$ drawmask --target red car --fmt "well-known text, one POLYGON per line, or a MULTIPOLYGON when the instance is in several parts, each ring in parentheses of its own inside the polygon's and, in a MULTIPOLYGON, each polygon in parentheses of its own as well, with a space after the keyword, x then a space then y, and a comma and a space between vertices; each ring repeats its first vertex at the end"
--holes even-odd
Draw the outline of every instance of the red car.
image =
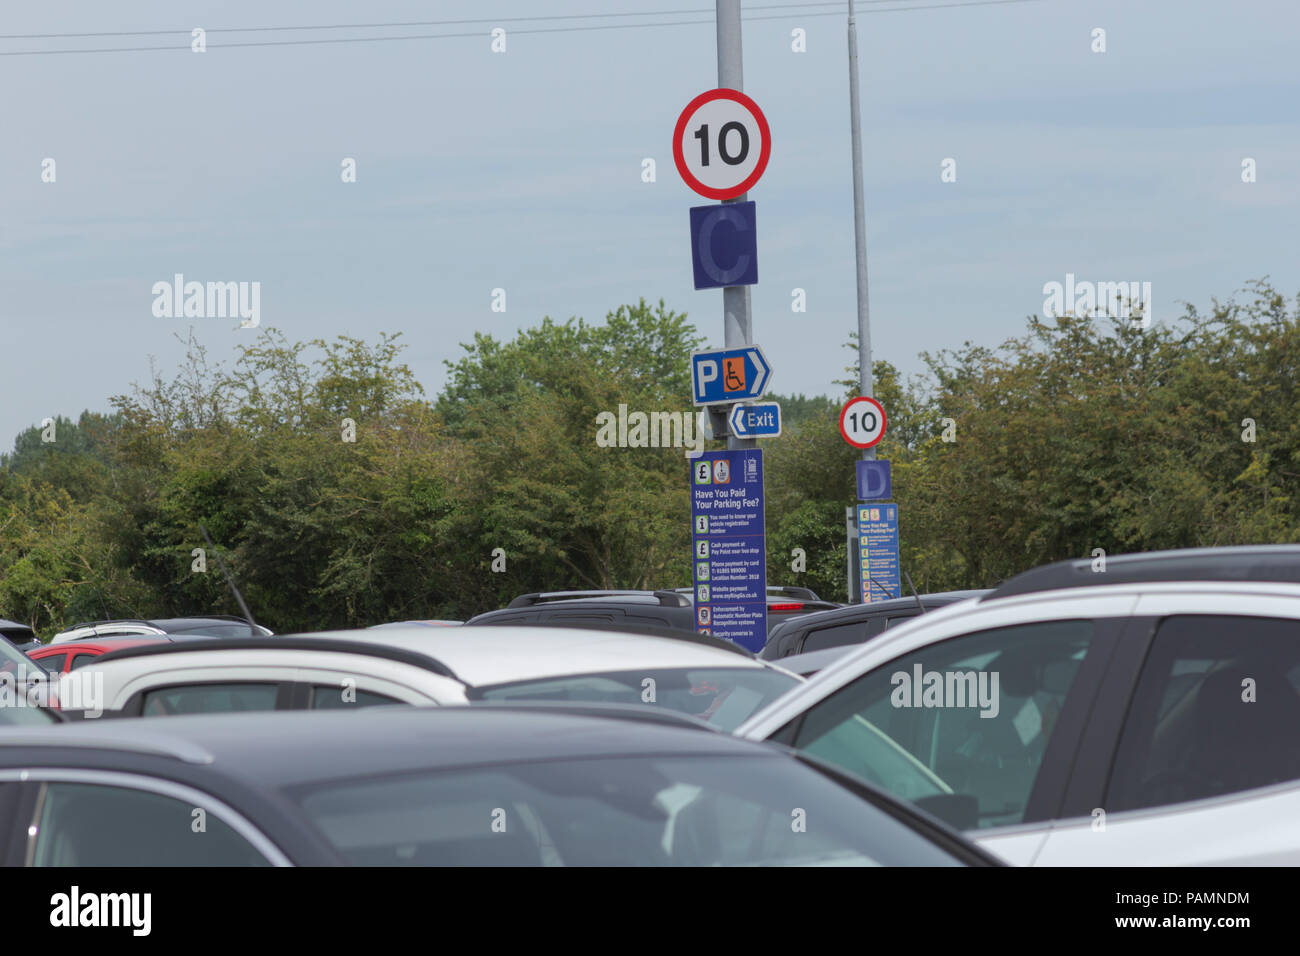
POLYGON ((171 642, 166 638, 141 636, 67 642, 46 645, 28 652, 27 656, 39 663, 46 672, 52 674, 67 673, 72 667, 109 652, 133 647, 171 642))

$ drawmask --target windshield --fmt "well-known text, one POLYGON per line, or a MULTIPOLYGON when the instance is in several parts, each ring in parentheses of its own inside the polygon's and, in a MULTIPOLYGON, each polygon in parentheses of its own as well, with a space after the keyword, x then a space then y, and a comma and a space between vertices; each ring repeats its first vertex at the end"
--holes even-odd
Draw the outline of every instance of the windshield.
POLYGON ((578 674, 477 687, 467 692, 470 699, 505 702, 526 701, 569 701, 655 704, 706 720, 728 733, 754 713, 800 683, 799 679, 778 671, 765 668, 654 669, 578 674))
POLYGON ((294 797, 331 844, 352 864, 393 866, 472 865, 619 866, 886 865, 951 866, 961 862, 899 820, 805 764, 776 754, 750 756, 718 755, 574 759, 338 781, 295 791, 294 797))

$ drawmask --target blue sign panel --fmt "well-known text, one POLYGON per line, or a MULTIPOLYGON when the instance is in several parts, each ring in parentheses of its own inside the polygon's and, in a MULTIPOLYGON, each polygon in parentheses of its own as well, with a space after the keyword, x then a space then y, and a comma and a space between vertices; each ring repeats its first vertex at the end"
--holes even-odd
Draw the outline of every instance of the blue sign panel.
POLYGON ((742 402, 762 397, 770 381, 771 370, 760 348, 756 344, 734 348, 691 353, 691 366, 693 399, 695 405, 705 405, 742 402))
POLYGON ((859 561, 860 603, 869 603, 901 596, 899 553, 898 508, 897 503, 857 505, 859 540, 859 561))
POLYGON ((729 417, 729 423, 732 435, 741 438, 775 437, 781 434, 780 404, 773 402, 749 405, 735 405, 729 417))
POLYGON ((767 639, 766 562, 762 450, 743 449, 705 452, 692 462, 691 493, 694 607, 696 632, 733 641, 753 652, 761 650, 767 639))
POLYGON ((745 202, 694 207, 690 209, 691 243, 695 290, 757 284, 757 264, 755 202, 745 202))
POLYGON ((891 469, 889 460, 858 460, 856 464, 857 472, 857 497, 863 501, 886 500, 892 497, 891 469))

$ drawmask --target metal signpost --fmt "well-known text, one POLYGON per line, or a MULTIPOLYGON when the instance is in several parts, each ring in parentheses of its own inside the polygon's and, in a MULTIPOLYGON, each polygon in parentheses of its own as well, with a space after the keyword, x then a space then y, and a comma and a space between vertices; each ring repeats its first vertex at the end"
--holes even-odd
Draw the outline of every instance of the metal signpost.
POLYGON ((780 413, 778 405, 745 406, 765 394, 772 372, 760 348, 753 344, 749 286, 757 283, 756 206, 745 195, 762 177, 772 150, 768 122, 755 102, 743 93, 740 0, 716 0, 718 87, 699 94, 682 110, 673 131, 673 156, 682 179, 694 192, 722 204, 690 209, 692 265, 695 289, 723 289, 724 348, 691 355, 692 402, 712 416, 712 430, 727 429, 727 451, 709 451, 692 460, 693 565, 697 631, 732 640, 756 652, 766 642, 766 559, 762 455, 754 439, 780 435, 780 413))

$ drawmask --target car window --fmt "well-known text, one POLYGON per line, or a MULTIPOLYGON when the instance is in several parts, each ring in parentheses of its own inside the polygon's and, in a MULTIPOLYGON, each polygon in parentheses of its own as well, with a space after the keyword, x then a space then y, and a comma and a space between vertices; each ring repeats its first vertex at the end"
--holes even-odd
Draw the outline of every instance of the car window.
POLYGON ((868 672, 807 711, 793 736, 794 744, 908 800, 919 801, 943 795, 946 801, 922 806, 962 827, 989 827, 1022 822, 1046 750, 1067 695, 1093 638, 1093 625, 1088 620, 1040 623, 978 632, 931 645, 868 672))
POLYGON ((41 668, 48 673, 54 674, 62 672, 63 664, 67 657, 66 653, 55 653, 40 657, 35 659, 41 668))
POLYGON ((30 832, 35 844, 29 848, 31 865, 40 867, 207 866, 266 866, 271 865, 257 850, 216 815, 190 803, 146 791, 113 785, 48 783, 40 805, 38 824, 30 832))
POLYGON ((918 832, 809 766, 774 753, 762 756, 652 756, 570 759, 339 781, 295 791, 293 796, 332 845, 352 864, 392 866, 467 865, 565 866, 890 865, 952 865, 957 861, 918 832))
POLYGON ((1106 802, 1106 810, 1135 809, 1215 796, 1300 778, 1300 747, 1293 729, 1300 726, 1300 624, 1291 620, 1241 617, 1188 615, 1167 618, 1159 625, 1139 681, 1119 745, 1106 802))
POLYGON ((404 702, 395 698, 381 694, 338 685, 319 685, 312 685, 312 709, 344 709, 358 707, 399 704, 404 702))
POLYGON ((144 693, 142 716, 274 710, 278 691, 277 683, 239 683, 175 685, 155 689, 144 693))
POLYGON ((921 612, 919 611, 914 613, 890 615, 885 625, 886 628, 893 627, 919 616, 921 612))
POLYGON ((68 670, 82 666, 89 662, 94 661, 99 655, 91 653, 78 653, 72 657, 68 670))
POLYGON ((808 652, 838 646, 850 645, 864 642, 870 637, 883 632, 886 620, 883 616, 876 616, 863 621, 858 621, 815 629, 808 632, 802 645, 801 652, 808 652))

